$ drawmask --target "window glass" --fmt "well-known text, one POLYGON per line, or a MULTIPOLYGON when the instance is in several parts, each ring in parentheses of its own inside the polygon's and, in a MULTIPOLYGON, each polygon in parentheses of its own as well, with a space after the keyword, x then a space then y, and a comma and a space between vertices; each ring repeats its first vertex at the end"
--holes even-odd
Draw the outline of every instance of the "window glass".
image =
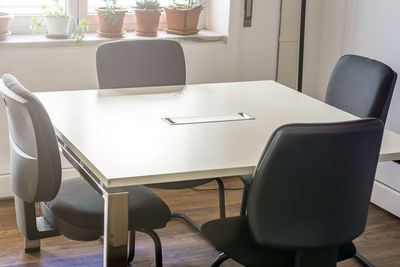
MULTIPOLYGON (((54 1, 52 0, 0 0, 0 10, 6 12, 12 13, 15 15, 34 15, 43 14, 44 10, 40 6, 45 5, 49 8, 55 7, 54 1)), ((59 3, 63 6, 65 7, 66 0, 60 0, 59 3)))
MULTIPOLYGON (((94 13, 96 12, 96 8, 105 6, 105 1, 103 0, 88 0, 88 9, 89 13, 94 13)), ((117 2, 117 6, 122 7, 130 8, 136 5, 136 1, 132 0, 118 0, 117 2)), ((161 6, 167 6, 172 3, 172 0, 159 0, 161 6)))

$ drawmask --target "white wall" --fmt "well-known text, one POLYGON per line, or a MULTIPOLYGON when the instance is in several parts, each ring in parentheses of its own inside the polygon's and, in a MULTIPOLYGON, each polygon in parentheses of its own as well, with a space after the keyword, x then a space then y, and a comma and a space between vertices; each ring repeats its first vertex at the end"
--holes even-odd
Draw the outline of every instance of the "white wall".
POLYGON ((305 35, 304 62, 303 92, 320 100, 324 99, 328 80, 332 69, 338 58, 343 54, 342 49, 344 30, 347 26, 345 14, 345 4, 353 0, 337 0, 333 1, 325 0, 307 0, 305 35))
MULTIPOLYGON (((399 32, 400 26, 399 12, 400 8, 400 0, 390 0, 309 0, 307 11, 305 54, 305 73, 303 88, 305 93, 322 100, 324 98, 329 76, 336 62, 342 54, 351 53, 373 58, 381 61, 392 67, 395 71, 400 72, 400 36, 399 32)), ((389 162, 379 165, 376 178, 382 186, 377 186, 374 190, 373 201, 400 217, 400 165, 389 162), (386 185, 386 190, 381 189, 386 185)), ((398 80, 394 93, 387 121, 386 127, 400 134, 400 120, 398 116, 400 112, 400 80, 398 80)))
POLYGON ((208 0, 206 8, 207 8, 206 28, 211 31, 222 34, 228 35, 229 29, 230 6, 230 0, 208 0))
MULTIPOLYGON (((239 29, 238 37, 238 50, 234 55, 230 55, 230 57, 237 57, 238 67, 236 74, 236 80, 242 81, 253 80, 275 79, 276 75, 276 70, 279 28, 280 10, 280 0, 254 0, 253 5, 253 15, 252 26, 250 27, 232 27, 231 35, 234 30, 239 29)), ((242 1, 242 5, 240 7, 240 26, 243 24, 243 11, 244 1, 242 1)))
MULTIPOLYGON (((213 31, 228 35, 228 42, 182 42, 187 65, 187 83, 203 83, 245 80, 275 79, 276 71, 276 56, 279 18, 280 0, 254 0, 253 24, 251 28, 242 28, 244 0, 209 0, 207 26, 213 31)), ((24 48, 0 49, 0 76, 5 73, 13 74, 29 89, 33 91, 48 91, 88 89, 98 88, 95 67, 95 47, 82 46, 83 47, 24 48)), ((0 111, 0 198, 10 196, 9 185, 9 154, 8 131, 6 121, 5 110, 1 106, 0 111)))
POLYGON ((252 27, 243 27, 244 7, 244 0, 231 0, 227 53, 227 80, 232 81, 260 80, 271 79, 275 80, 276 72, 279 26, 280 14, 280 0, 254 0, 253 5, 252 27))
POLYGON ((299 46, 300 32, 301 8, 301 0, 282 0, 280 29, 278 60, 278 68, 277 81, 293 89, 297 89, 298 75, 299 46))

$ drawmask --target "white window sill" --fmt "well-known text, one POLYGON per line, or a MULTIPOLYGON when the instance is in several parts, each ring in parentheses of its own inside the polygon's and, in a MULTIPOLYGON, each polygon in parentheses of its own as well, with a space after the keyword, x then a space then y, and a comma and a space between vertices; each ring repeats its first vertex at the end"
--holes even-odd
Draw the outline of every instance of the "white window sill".
POLYGON ((95 33, 88 33, 82 41, 78 42, 73 39, 54 39, 46 38, 44 34, 29 35, 23 34, 12 34, 0 42, 0 48, 32 48, 55 47, 69 47, 92 46, 97 46, 105 42, 121 39, 123 40, 146 39, 171 39, 179 41, 200 42, 226 42, 226 36, 205 30, 203 30, 198 33, 193 35, 185 36, 170 34, 163 31, 159 31, 157 37, 144 37, 138 36, 133 32, 127 32, 123 38, 104 38, 95 33))

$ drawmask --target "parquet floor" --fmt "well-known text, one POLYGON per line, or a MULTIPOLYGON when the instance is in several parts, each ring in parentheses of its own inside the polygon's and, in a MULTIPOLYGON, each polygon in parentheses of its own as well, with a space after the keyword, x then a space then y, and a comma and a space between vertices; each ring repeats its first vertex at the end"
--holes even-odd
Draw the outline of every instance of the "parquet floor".
MULTIPOLYGON (((15 217, 14 204, 12 200, 1 200, 0 205, 0 266, 55 266, 59 267, 66 266, 102 266, 102 241, 84 242, 71 241, 61 236, 42 240, 41 252, 27 254, 23 253, 23 239, 16 225, 15 217)), ((376 206, 371 204, 367 228, 364 234, 355 241, 359 252, 377 266, 390 267, 400 267, 400 219, 389 214, 376 206)), ((219 253, 200 235, 182 221, 174 220, 169 223, 165 229, 158 230, 163 246, 164 266, 186 267, 195 266, 208 266, 219 253)), ((168 204, 174 212, 183 212, 192 217, 196 222, 202 223, 218 217, 218 194, 216 190, 198 192, 190 189, 178 191, 155 190, 168 204)), ((141 267, 154 266, 153 249, 153 243, 145 234, 137 233, 135 261, 130 266, 141 267)), ((228 216, 238 215, 241 198, 241 190, 229 190, 226 194, 228 216)), ((227 178, 225 182, 226 187, 236 188, 242 186, 237 178, 227 178)), ((350 259, 339 264, 338 266, 361 266, 356 260, 350 259)), ((225 267, 236 267, 240 265, 230 260, 221 265, 225 267)), ((216 184, 210 184, 200 188, 205 189, 215 188, 216 184)))

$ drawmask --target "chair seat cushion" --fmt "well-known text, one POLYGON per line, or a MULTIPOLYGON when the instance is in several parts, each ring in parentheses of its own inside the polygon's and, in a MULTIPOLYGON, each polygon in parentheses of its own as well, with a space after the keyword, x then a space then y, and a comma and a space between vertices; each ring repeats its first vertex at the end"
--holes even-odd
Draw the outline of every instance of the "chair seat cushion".
MULTIPOLYGON (((214 244, 217 249, 223 252, 231 258, 243 265, 248 266, 293 266, 295 258, 296 252, 288 250, 283 250, 261 246, 254 242, 249 229, 246 216, 241 216, 215 220, 205 223, 201 228, 202 233, 214 244)), ((338 261, 346 260, 354 256, 356 249, 352 241, 350 241, 340 246, 339 249, 338 261)))
POLYGON ((338 261, 340 261, 348 259, 352 257, 356 254, 356 248, 353 242, 351 241, 344 244, 339 247, 339 252, 338 261))
POLYGON ((286 250, 282 250, 261 246, 255 243, 252 238, 249 229, 246 216, 240 216, 216 220, 205 223, 201 228, 202 233, 214 244, 217 249, 223 252, 239 263, 246 266, 293 266, 295 257, 295 252, 286 250))
POLYGON ((251 185, 253 179, 253 175, 249 174, 251 175, 243 175, 239 176, 244 185, 248 186, 251 185))
MULTIPOLYGON (((62 229, 57 229, 61 226, 56 223, 62 221, 71 227, 82 228, 102 234, 103 230, 104 216, 104 200, 86 181, 79 177, 65 180, 62 182, 60 190, 55 199, 51 201, 42 203, 42 208, 45 218, 52 223, 59 232, 63 233, 62 229)), ((126 187, 129 194, 129 230, 156 229, 164 227, 170 219, 171 215, 169 208, 160 198, 149 189, 144 186, 126 187)))

